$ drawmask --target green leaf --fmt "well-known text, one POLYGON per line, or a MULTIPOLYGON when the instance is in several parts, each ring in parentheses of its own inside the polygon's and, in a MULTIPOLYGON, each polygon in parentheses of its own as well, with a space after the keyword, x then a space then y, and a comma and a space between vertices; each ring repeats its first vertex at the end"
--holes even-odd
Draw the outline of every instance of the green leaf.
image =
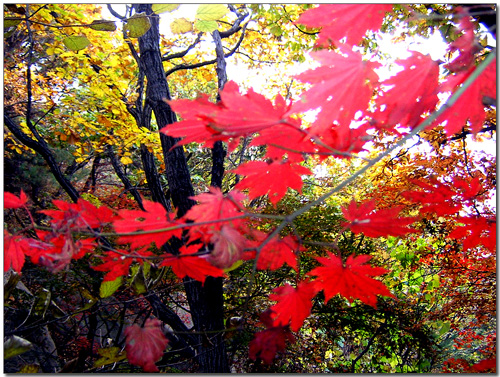
POLYGON ((98 354, 103 357, 95 361, 94 366, 96 368, 106 365, 121 361, 126 359, 126 352, 120 352, 120 347, 111 347, 109 348, 102 348, 97 350, 98 354))
POLYGON ((438 288, 440 285, 440 279, 439 275, 434 275, 433 278, 432 282, 432 286, 435 288, 438 288))
POLYGON ((181 34, 189 32, 193 30, 193 24, 185 18, 180 18, 175 20, 170 24, 170 28, 173 34, 181 34))
POLYGON ((134 290, 136 294, 141 294, 147 292, 147 287, 143 270, 142 266, 138 266, 137 272, 133 275, 132 281, 131 285, 134 290))
POLYGON ((12 272, 10 276, 8 281, 4 286, 4 301, 6 301, 9 297, 14 288, 16 287, 21 278, 21 275, 15 272, 12 272))
POLYGON ((4 18, 4 29, 11 27, 16 26, 23 20, 22 18, 14 17, 8 17, 4 18))
POLYGON ((101 284, 99 293, 101 298, 105 298, 110 296, 121 286, 122 282, 122 278, 121 276, 119 277, 113 281, 103 281, 101 284))
POLYGON ((157 14, 159 14, 167 12, 171 12, 177 9, 180 5, 181 4, 153 4, 152 7, 153 12, 157 14))
POLYGON ((27 340, 20 337, 14 335, 6 340, 4 343, 4 359, 8 359, 13 357, 24 353, 28 351, 32 348, 32 344, 27 340))
POLYGON ((216 21, 208 21, 196 20, 195 24, 195 28, 199 31, 204 32, 211 32, 217 29, 218 26, 216 21))
POLYGON ((203 4, 198 7, 196 14, 196 19, 203 21, 214 21, 219 19, 223 17, 228 11, 227 6, 222 4, 203 4))
POLYGON ((90 308, 98 302, 98 299, 91 294, 86 288, 82 287, 79 290, 81 295, 85 298, 85 304, 82 310, 86 310, 90 308))
POLYGON ((115 22, 101 19, 102 20, 95 20, 88 26, 92 29, 98 31, 107 31, 111 32, 116 30, 116 26, 115 22))
POLYGON ((128 19, 126 24, 124 29, 128 31, 128 36, 132 38, 138 38, 145 34, 150 28, 151 24, 149 19, 144 12, 142 13, 138 13, 134 15, 128 19))
POLYGON ((243 260, 237 260, 234 264, 229 267, 223 270, 227 273, 240 267, 244 262, 243 260))
POLYGON ((451 326, 451 323, 447 321, 443 323, 443 325, 439 331, 439 334, 442 335, 446 333, 450 330, 451 326))
POLYGON ((42 288, 38 294, 32 307, 31 313, 29 314, 34 315, 43 318, 51 301, 51 293, 49 290, 42 288))
POLYGON ((278 37, 282 35, 283 34, 283 30, 277 25, 275 25, 270 28, 270 32, 274 35, 278 37))
POLYGON ((83 49, 87 47, 90 43, 86 36, 69 36, 63 40, 63 44, 69 49, 73 51, 78 51, 83 49))

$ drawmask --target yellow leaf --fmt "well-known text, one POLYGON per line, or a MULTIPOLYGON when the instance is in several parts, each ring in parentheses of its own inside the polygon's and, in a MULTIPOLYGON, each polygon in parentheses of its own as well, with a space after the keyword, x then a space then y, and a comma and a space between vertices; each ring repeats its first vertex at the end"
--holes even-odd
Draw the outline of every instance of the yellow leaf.
POLYGON ((23 374, 34 373, 38 373, 38 372, 40 368, 38 365, 34 364, 28 364, 26 365, 25 365, 20 369, 19 373, 23 374))
POLYGON ((153 4, 152 7, 153 12, 157 14, 159 14, 167 12, 171 12, 177 9, 180 5, 181 4, 153 4))
POLYGON ((133 160, 128 157, 124 156, 125 157, 121 157, 120 162, 121 160, 122 164, 127 165, 133 163, 133 160))
POLYGON ((110 348, 102 348, 97 350, 98 354, 103 357, 95 361, 94 366, 96 368, 106 365, 115 363, 120 361, 126 359, 126 352, 121 352, 119 347, 112 347, 110 348))
POLYGON ((198 7, 196 14, 196 18, 203 21, 214 21, 219 19, 223 17, 228 11, 227 6, 222 4, 203 4, 198 7))
POLYGON ((184 18, 180 18, 173 21, 170 26, 172 33, 176 34, 180 34, 189 32, 193 30, 193 26, 191 22, 184 18))

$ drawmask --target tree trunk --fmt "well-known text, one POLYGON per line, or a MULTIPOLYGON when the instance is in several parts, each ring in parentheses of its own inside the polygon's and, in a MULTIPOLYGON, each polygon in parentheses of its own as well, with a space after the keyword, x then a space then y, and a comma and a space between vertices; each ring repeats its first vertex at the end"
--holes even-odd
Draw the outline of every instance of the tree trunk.
POLYGON ((5 124, 18 140, 41 155, 48 165, 55 178, 73 201, 77 202, 79 195, 78 191, 75 188, 62 172, 51 150, 45 141, 35 140, 26 135, 10 117, 4 114, 4 120, 5 124))
MULTIPOLYGON (((222 335, 219 331, 224 329, 222 280, 207 278, 203 286, 198 282, 185 278, 185 287, 195 328, 198 333, 197 360, 200 366, 200 372, 229 373, 226 350, 222 335)), ((145 70, 147 81, 146 100, 153 110, 159 129, 176 121, 175 114, 165 100, 171 99, 159 48, 159 16, 153 15, 150 4, 136 4, 135 8, 138 13, 144 12, 150 16, 151 28, 139 40, 141 67, 145 70)), ((196 203, 190 198, 194 194, 187 162, 182 148, 172 148, 178 140, 160 133, 167 177, 172 203, 177 210, 180 217, 196 203)))

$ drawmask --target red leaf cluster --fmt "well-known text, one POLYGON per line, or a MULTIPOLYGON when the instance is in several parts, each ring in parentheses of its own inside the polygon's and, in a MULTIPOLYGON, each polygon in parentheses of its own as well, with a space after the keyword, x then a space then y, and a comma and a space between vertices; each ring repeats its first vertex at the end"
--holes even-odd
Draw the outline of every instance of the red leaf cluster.
POLYGON ((420 123, 422 115, 432 111, 436 106, 438 102, 437 90, 439 75, 439 64, 428 56, 422 54, 417 52, 413 52, 410 58, 396 61, 396 63, 405 69, 392 77, 382 82, 382 85, 387 88, 384 92, 379 92, 376 102, 379 111, 372 115, 374 120, 379 123, 378 126, 391 128, 398 124, 404 127, 415 127, 420 123), (418 76, 418 80, 414 79, 418 76))
POLYGON ((177 144, 181 145, 193 142, 204 143, 206 147, 212 147, 214 142, 219 140, 224 141, 249 135, 275 125, 288 122, 289 108, 282 97, 278 95, 274 105, 262 95, 250 89, 245 95, 241 95, 237 84, 230 80, 220 93, 221 100, 216 104, 210 103, 207 96, 202 96, 195 100, 182 100, 167 101, 173 110, 182 115, 184 120, 167 126, 160 131, 172 137, 185 137, 177 144))
POLYGON ((121 235, 117 242, 121 244, 130 243, 131 249, 139 248, 154 242, 159 248, 173 237, 181 238, 182 233, 182 229, 178 226, 183 224, 178 221, 174 220, 175 213, 168 213, 163 206, 159 203, 144 200, 143 203, 145 210, 119 210, 117 218, 113 221, 113 225, 117 234, 144 231, 145 234, 121 235))
MULTIPOLYGON (((439 124, 445 122, 445 129, 448 135, 452 135, 461 132, 464 127, 468 124, 474 134, 482 129, 486 117, 485 104, 495 103, 497 98, 496 87, 496 81, 497 77, 496 70, 496 59, 495 59, 464 92, 458 99, 452 107, 447 109, 436 119, 435 124, 439 124)), ((462 71, 454 75, 448 76, 445 82, 440 85, 440 92, 456 92, 477 68, 473 66, 466 71, 462 71)))

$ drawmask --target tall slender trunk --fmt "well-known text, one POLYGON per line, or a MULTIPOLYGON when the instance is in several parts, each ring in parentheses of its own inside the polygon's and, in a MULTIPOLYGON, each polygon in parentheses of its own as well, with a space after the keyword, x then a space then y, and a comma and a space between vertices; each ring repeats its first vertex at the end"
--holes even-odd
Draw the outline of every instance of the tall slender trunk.
MULTIPOLYGON (((208 278, 203 285, 191 279, 185 279, 185 288, 190 307, 194 325, 198 335, 197 360, 200 366, 200 372, 223 373, 229 373, 229 368, 227 360, 226 346, 220 331, 224 330, 223 315, 222 279, 216 279, 208 278)), ((139 40, 141 67, 145 72, 147 80, 146 100, 153 110, 159 129, 176 121, 176 117, 170 106, 163 100, 171 98, 161 58, 161 53, 159 47, 159 18, 152 14, 151 4, 135 4, 138 13, 144 12, 150 16, 151 28, 139 40)), ((165 174, 168 182, 172 202, 181 217, 195 202, 188 197, 195 195, 193 189, 186 159, 182 148, 172 148, 178 140, 160 133, 160 135, 166 170, 165 174)))

